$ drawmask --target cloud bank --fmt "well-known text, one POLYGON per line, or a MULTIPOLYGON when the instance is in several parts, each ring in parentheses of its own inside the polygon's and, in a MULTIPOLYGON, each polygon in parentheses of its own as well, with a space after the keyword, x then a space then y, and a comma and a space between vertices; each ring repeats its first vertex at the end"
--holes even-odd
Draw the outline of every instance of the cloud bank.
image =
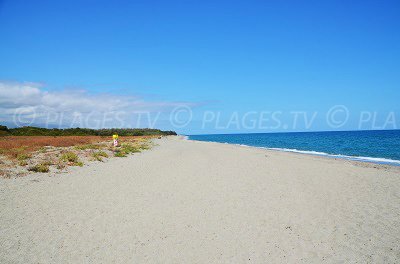
POLYGON ((41 84, 33 83, 0 82, 0 122, 12 126, 35 125, 50 127, 86 127, 95 128, 118 127, 153 127, 163 120, 168 113, 179 107, 191 107, 195 105, 194 103, 184 102, 150 101, 130 95, 126 96, 110 94, 92 94, 84 90, 75 90, 53 91, 46 90, 41 84))

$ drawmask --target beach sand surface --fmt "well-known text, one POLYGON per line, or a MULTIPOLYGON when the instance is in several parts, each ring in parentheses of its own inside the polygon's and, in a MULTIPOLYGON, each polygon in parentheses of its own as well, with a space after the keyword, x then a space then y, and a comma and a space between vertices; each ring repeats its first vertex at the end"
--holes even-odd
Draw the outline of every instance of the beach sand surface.
POLYGON ((313 156, 223 144, 183 140, 178 137, 165 137, 155 142, 159 145, 150 150, 124 158, 113 158, 104 163, 98 162, 60 174, 38 174, 12 179, 0 179, 0 263, 322 263, 400 263, 400 169, 396 167, 373 165, 313 156))

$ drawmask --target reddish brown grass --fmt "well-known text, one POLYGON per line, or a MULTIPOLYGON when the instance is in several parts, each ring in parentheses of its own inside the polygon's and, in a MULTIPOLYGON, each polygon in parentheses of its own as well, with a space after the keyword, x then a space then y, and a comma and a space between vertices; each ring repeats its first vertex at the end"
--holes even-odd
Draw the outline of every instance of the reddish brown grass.
MULTIPOLYGON (((3 154, 13 158, 16 158, 19 154, 32 152, 38 150, 43 147, 47 146, 60 147, 67 147, 79 145, 84 144, 90 144, 107 141, 112 142, 112 137, 88 136, 61 136, 57 137, 47 136, 5 136, 0 138, 0 154, 3 154)), ((141 137, 120 137, 120 140, 133 140, 141 137)))

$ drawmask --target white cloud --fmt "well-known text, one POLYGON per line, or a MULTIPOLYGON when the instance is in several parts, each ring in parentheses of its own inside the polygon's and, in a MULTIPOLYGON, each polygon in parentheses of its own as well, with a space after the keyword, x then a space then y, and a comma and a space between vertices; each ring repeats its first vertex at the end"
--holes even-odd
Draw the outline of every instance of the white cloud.
POLYGON ((183 106, 194 106, 193 103, 160 101, 156 102, 144 100, 138 97, 108 94, 91 94, 86 91, 82 90, 49 91, 44 89, 42 85, 34 83, 22 83, 0 82, 0 122, 15 126, 28 125, 40 125, 50 127, 72 127, 76 126, 85 127, 145 127, 149 124, 155 124, 158 122, 154 118, 159 118, 167 113, 176 107, 183 106), (146 123, 142 122, 147 119, 153 118, 146 123))

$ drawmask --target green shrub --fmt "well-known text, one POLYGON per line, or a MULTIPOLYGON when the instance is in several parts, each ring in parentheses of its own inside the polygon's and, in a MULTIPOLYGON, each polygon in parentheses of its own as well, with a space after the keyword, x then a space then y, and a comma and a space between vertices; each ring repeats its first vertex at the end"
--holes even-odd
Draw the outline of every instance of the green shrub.
POLYGON ((90 144, 84 144, 86 145, 81 145, 75 146, 75 149, 80 150, 95 149, 100 149, 101 147, 100 145, 90 144))
POLYGON ((114 156, 117 157, 126 157, 127 155, 127 153, 119 150, 117 150, 116 152, 115 150, 114 156))
POLYGON ((19 163, 20 166, 26 166, 28 164, 26 160, 21 160, 19 163))
POLYGON ((122 151, 128 154, 131 153, 135 153, 140 152, 140 148, 139 150, 137 147, 129 145, 126 145, 121 147, 121 151, 122 151))
POLYGON ((147 144, 142 144, 138 147, 143 150, 147 150, 151 148, 151 146, 147 144))
POLYGON ((172 131, 164 131, 157 129, 153 129, 145 128, 147 129, 135 128, 119 128, 101 129, 75 128, 59 129, 55 128, 51 129, 35 127, 25 126, 26 127, 10 128, 10 129, 5 126, 0 126, 1 135, 28 136, 81 136, 85 135, 92 136, 112 136, 113 134, 117 134, 120 136, 131 136, 154 135, 158 136, 163 135, 176 135, 176 132, 172 131))
POLYGON ((44 173, 49 172, 49 166, 46 164, 41 164, 43 163, 39 164, 38 164, 29 168, 28 170, 30 171, 44 173))
POLYGON ((60 160, 64 162, 68 162, 70 166, 71 165, 74 166, 78 166, 82 167, 83 166, 83 162, 81 162, 76 154, 72 152, 62 153, 60 160))
POLYGON ((49 160, 47 160, 43 162, 40 164, 48 165, 49 166, 54 164, 54 162, 49 160))
POLYGON ((46 147, 43 147, 39 148, 38 152, 41 153, 46 153, 47 152, 47 148, 46 147))
POLYGON ((75 153, 71 152, 67 152, 62 154, 60 159, 65 162, 70 162, 74 163, 78 162, 79 158, 78 157, 75 153))
POLYGON ((17 160, 22 161, 24 161, 32 157, 31 156, 30 154, 26 154, 22 153, 17 155, 17 160))
POLYGON ((108 158, 107 152, 106 154, 104 151, 98 151, 100 152, 96 152, 91 155, 97 160, 99 161, 103 161, 102 160, 103 157, 108 158))

